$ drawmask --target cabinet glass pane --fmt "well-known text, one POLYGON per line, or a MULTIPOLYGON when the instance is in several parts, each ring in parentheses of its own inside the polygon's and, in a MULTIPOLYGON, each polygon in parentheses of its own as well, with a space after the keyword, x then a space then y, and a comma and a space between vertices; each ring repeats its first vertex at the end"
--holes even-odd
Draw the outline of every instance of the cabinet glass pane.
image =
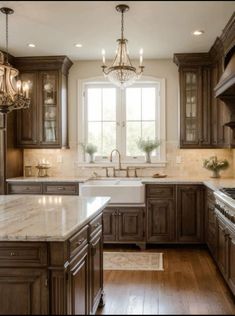
POLYGON ((185 75, 185 117, 186 141, 193 142, 197 140, 197 127, 198 129, 197 122, 198 111, 197 104, 198 100, 197 99, 197 92, 198 86, 197 77, 196 73, 192 72, 187 72, 185 75))
POLYGON ((49 74, 43 74, 42 83, 42 89, 43 89, 42 93, 43 111, 42 116, 43 114, 43 141, 46 142, 52 143, 57 141, 57 110, 58 112, 57 106, 58 108, 57 101, 57 75, 55 74, 51 74, 47 73, 49 74))

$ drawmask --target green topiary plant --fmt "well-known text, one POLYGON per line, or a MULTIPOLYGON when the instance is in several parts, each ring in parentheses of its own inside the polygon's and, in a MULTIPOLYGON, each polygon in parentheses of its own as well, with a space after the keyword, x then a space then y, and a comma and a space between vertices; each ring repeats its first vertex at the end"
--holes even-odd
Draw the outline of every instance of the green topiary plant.
POLYGON ((82 143, 79 144, 82 146, 82 147, 85 153, 88 153, 90 157, 90 163, 94 163, 94 153, 98 152, 97 151, 97 146, 91 143, 86 144, 82 143))

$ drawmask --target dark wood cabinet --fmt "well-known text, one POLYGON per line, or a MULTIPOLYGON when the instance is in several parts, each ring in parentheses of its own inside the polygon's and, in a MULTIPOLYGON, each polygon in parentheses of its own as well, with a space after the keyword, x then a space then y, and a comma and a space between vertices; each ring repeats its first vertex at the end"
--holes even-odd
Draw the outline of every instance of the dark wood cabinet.
POLYGON ((90 245, 90 284, 89 288, 90 290, 90 314, 95 314, 96 311, 99 304, 102 299, 103 293, 103 243, 102 230, 98 230, 98 231, 92 238, 89 243, 90 245))
POLYGON ((216 224, 215 205, 215 197, 214 199, 213 191, 209 189, 207 189, 206 194, 205 217, 205 240, 208 247, 213 258, 216 258, 216 249, 217 251, 216 242, 216 224))
POLYGON ((26 315, 34 314, 39 315, 39 314, 48 315, 49 311, 48 292, 48 279, 47 270, 41 269, 23 268, 25 269, 17 268, 0 268, 0 308, 1 314, 5 315, 9 314, 26 315))
POLYGON ((175 204, 174 200, 164 199, 148 198, 147 203, 147 242, 168 242, 175 241, 175 204))
POLYGON ((104 242, 112 241, 116 241, 116 235, 117 237, 116 228, 116 220, 117 210, 114 208, 106 208, 103 213, 103 230, 104 242))
POLYGON ((205 53, 199 54, 174 54, 174 61, 179 67, 180 97, 180 148, 204 148, 211 147, 211 74, 209 54, 205 53))
POLYGON ((223 221, 222 222, 218 216, 217 218, 217 263, 219 267, 222 274, 223 274, 225 278, 227 274, 227 239, 228 235, 225 223, 223 221))
POLYGON ((71 266, 69 270, 68 277, 69 287, 68 285, 69 293, 69 301, 68 308, 69 314, 76 315, 85 315, 89 314, 89 262, 88 245, 85 245, 79 252, 76 256, 71 263, 71 266))
POLYGON ((204 190, 203 186, 197 185, 178 185, 177 188, 177 241, 182 242, 203 242, 203 226, 204 220, 203 222, 204 210, 204 190))
POLYGON ((140 207, 119 207, 117 208, 108 208, 104 209, 103 222, 104 242, 108 243, 109 242, 121 243, 132 242, 145 242, 145 215, 144 208, 140 207))
POLYGON ((50 57, 18 57, 14 59, 14 63, 20 71, 20 78, 24 81, 28 81, 30 86, 30 93, 31 103, 29 109, 25 109, 17 111, 17 146, 24 148, 57 148, 68 147, 68 137, 67 132, 68 128, 67 121, 67 80, 69 69, 72 65, 72 62, 65 56, 52 56, 50 57))
POLYGON ((228 241, 228 269, 227 276, 229 285, 234 295, 235 295, 235 231, 230 230, 229 232, 228 241))

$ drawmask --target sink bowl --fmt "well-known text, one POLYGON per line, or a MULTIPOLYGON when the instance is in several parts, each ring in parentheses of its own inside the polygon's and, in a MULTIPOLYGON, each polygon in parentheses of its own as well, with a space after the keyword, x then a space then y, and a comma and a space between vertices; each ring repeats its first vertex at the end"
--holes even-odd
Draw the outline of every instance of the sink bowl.
POLYGON ((144 184, 142 184, 140 179, 104 179, 100 180, 90 180, 80 185, 80 196, 107 196, 111 197, 110 204, 144 204, 145 200, 145 189, 144 184))

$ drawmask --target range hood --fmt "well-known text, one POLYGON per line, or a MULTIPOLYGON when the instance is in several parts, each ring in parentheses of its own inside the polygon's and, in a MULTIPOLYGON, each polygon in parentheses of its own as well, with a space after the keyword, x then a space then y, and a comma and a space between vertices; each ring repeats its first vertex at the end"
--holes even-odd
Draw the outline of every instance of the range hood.
POLYGON ((215 96, 220 99, 226 104, 230 111, 230 120, 225 125, 230 127, 235 130, 235 47, 233 47, 226 56, 225 59, 225 64, 224 62, 225 69, 218 83, 214 89, 215 93, 215 96))

